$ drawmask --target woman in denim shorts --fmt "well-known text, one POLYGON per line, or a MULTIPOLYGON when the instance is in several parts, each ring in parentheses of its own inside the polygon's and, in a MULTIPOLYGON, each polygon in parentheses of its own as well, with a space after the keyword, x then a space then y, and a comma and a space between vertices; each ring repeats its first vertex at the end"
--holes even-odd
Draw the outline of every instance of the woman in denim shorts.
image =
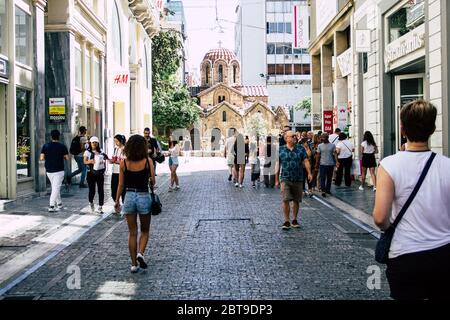
POLYGON ((139 268, 146 269, 147 265, 144 258, 144 254, 149 238, 149 233, 151 218, 151 198, 149 192, 149 180, 153 186, 155 182, 154 168, 152 160, 148 156, 148 147, 145 138, 139 135, 134 135, 128 141, 125 146, 124 152, 126 159, 121 161, 119 177, 119 184, 116 198, 115 207, 116 211, 120 211, 120 197, 124 188, 126 192, 126 197, 122 209, 122 213, 126 218, 129 230, 129 237, 128 241, 131 260, 132 261, 131 272, 134 273, 138 272, 139 268), (139 216, 141 227, 141 232, 139 240, 139 249, 138 246, 137 237, 138 233, 137 226, 137 214, 139 216))

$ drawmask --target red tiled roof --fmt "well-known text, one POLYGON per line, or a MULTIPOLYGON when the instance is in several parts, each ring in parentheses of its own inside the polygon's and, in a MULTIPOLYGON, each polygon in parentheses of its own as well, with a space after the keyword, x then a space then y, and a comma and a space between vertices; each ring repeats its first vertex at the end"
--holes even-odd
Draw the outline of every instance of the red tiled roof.
POLYGON ((249 97, 259 97, 268 96, 267 88, 264 86, 237 86, 233 88, 241 92, 244 96, 249 97))
POLYGON ((222 59, 226 61, 227 63, 233 60, 237 59, 235 54, 231 51, 227 49, 223 48, 219 48, 217 49, 213 49, 209 51, 208 52, 205 56, 203 60, 210 60, 214 63, 215 60, 222 59))

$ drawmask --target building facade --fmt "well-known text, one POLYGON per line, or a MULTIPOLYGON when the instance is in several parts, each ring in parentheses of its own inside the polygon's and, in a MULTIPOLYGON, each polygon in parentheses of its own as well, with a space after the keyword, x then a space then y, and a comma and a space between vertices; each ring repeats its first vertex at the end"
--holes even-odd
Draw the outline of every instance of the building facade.
POLYGON ((302 111, 295 110, 295 106, 305 98, 310 97, 311 87, 310 64, 310 57, 307 51, 309 40, 309 8, 306 1, 278 0, 241 0, 237 10, 237 20, 235 32, 236 53, 242 62, 242 78, 246 83, 253 84, 266 85, 269 96, 269 106, 282 106, 291 112, 291 125, 299 130, 306 130, 310 128, 310 118, 302 111))
POLYGON ((106 106, 105 122, 106 127, 105 134, 105 143, 110 151, 114 146, 114 136, 121 133, 127 137, 133 134, 142 134, 145 127, 152 128, 152 84, 151 61, 151 39, 160 29, 160 13, 152 1, 146 0, 127 1, 123 0, 110 0, 108 7, 108 15, 111 20, 108 26, 107 49, 108 56, 107 60, 106 85, 108 100, 106 106))
POLYGON ((448 45, 449 7, 446 1, 433 0, 393 1, 386 0, 382 1, 363 0, 353 1, 318 1, 311 1, 312 24, 312 38, 309 50, 312 56, 312 107, 315 118, 320 120, 314 123, 314 127, 330 131, 337 127, 348 131, 351 137, 358 146, 361 142, 363 133, 368 130, 374 134, 376 141, 381 147, 381 157, 396 153, 404 142, 401 136, 399 116, 401 108, 405 103, 417 99, 430 100, 438 109, 437 129, 430 142, 434 151, 449 155, 448 107, 449 85, 446 67, 448 60, 448 45))
POLYGON ((283 127, 289 123, 288 116, 283 108, 279 107, 274 109, 268 106, 268 94, 265 86, 245 85, 241 83, 240 63, 234 53, 224 48, 212 49, 206 54, 200 67, 202 86, 198 88, 198 92, 196 96, 199 100, 199 107, 201 114, 199 123, 189 129, 194 150, 208 150, 216 151, 223 150, 224 142, 227 137, 229 129, 234 128, 240 133, 250 136, 265 135, 270 134, 277 135, 283 127), (264 130, 257 130, 257 127, 264 128, 264 130))
POLYGON ((107 152, 112 151, 114 134, 119 133, 127 135, 142 132, 145 127, 152 127, 151 54, 151 37, 158 32, 161 15, 156 6, 160 1, 142 0, 0 0, 0 199, 12 199, 34 193, 46 191, 47 180, 43 163, 38 160, 42 145, 48 141, 51 130, 58 129, 62 134, 62 141, 67 147, 81 125, 87 126, 89 136, 97 135, 100 139, 102 146, 107 152))
POLYGON ((44 14, 46 1, 17 0, 0 0, 0 199, 13 199, 17 197, 26 195, 42 188, 42 182, 45 178, 45 173, 38 160, 42 144, 45 140, 45 118, 44 114, 45 106, 44 96, 45 90, 45 83, 44 14))

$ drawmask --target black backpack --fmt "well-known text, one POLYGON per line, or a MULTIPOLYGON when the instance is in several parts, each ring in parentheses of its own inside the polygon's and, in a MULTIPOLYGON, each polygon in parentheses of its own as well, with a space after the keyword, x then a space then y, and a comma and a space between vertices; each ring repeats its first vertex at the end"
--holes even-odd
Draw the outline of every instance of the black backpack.
POLYGON ((72 155, 78 155, 82 152, 81 145, 81 141, 79 136, 77 134, 77 136, 73 138, 70 146, 70 150, 69 150, 72 155))

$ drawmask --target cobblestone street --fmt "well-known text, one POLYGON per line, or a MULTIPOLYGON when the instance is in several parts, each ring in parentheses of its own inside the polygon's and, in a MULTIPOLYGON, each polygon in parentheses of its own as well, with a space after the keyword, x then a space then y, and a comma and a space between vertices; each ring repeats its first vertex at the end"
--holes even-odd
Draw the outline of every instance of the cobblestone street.
MULTIPOLYGON (((7 292, 3 297, 30 299, 314 299, 387 299, 389 295, 383 267, 375 265, 373 254, 376 239, 365 230, 353 223, 339 210, 322 201, 307 198, 302 205, 299 222, 301 229, 281 230, 282 219, 279 190, 266 188, 252 189, 248 181, 244 190, 237 189, 227 179, 227 171, 188 171, 194 160, 180 167, 181 191, 167 193, 166 165, 160 167, 158 173, 159 194, 163 205, 163 214, 152 218, 150 241, 147 254, 150 269, 134 274, 129 273, 130 264, 127 242, 127 227, 124 220, 107 213, 102 217, 82 212, 64 223, 64 228, 76 228, 82 219, 92 219, 78 240, 56 252, 53 257, 7 292), (374 269, 381 271, 381 289, 368 289, 368 280, 374 269), (80 289, 69 289, 76 269, 80 271, 80 289)), ((77 189, 67 211, 86 206, 86 200, 78 195, 85 192, 77 189)), ((223 159, 211 159, 207 161, 196 159, 203 168, 225 169, 214 164, 223 163, 223 159)), ((25 234, 35 234, 42 226, 38 223, 25 234)), ((22 243, 29 247, 32 240, 23 239, 22 243)), ((59 228, 46 232, 55 235, 59 228)), ((42 201, 44 209, 47 198, 34 201, 42 201)), ((3 289, 10 280, 2 282, 3 289)), ((53 215, 65 215, 64 211, 53 215)), ((33 238, 34 245, 40 240, 33 238)))

